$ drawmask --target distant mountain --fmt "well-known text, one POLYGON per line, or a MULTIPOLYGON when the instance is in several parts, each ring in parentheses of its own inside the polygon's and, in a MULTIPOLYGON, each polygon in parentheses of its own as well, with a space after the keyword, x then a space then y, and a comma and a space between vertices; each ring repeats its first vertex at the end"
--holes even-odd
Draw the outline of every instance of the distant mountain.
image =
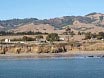
POLYGON ((58 18, 48 19, 40 20, 36 18, 32 18, 20 19, 3 20, 0 21, 0 31, 3 31, 14 30, 22 28, 21 30, 24 30, 23 28, 25 27, 23 26, 29 27, 27 28, 31 27, 30 24, 35 24, 32 26, 36 26, 34 27, 41 25, 42 25, 46 26, 44 25, 48 26, 46 25, 53 26, 55 28, 61 29, 66 26, 71 26, 72 28, 74 27, 81 26, 85 27, 89 27, 89 25, 93 27, 91 28, 95 27, 99 27, 103 28, 104 26, 104 14, 93 12, 95 13, 91 13, 84 16, 65 16, 58 18))

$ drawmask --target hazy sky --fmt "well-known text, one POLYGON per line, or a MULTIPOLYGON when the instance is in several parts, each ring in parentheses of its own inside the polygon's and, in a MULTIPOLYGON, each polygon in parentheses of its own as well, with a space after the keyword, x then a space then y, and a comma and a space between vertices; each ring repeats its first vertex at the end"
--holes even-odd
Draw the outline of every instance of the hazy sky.
POLYGON ((64 16, 77 15, 75 16, 80 15, 85 15, 92 12, 99 12, 104 13, 104 0, 0 0, 0 19, 5 19, 20 18, 29 18, 34 17, 35 19, 35 17, 40 19, 51 18, 64 16))

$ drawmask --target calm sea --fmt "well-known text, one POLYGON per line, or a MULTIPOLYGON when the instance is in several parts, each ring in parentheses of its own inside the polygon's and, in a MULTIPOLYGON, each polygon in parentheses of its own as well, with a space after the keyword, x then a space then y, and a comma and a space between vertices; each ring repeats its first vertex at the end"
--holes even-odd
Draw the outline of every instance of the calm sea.
POLYGON ((61 58, 57 59, 57 58, 55 59, 14 59, 16 60, 10 59, 0 59, 0 78, 104 78, 104 59, 102 58, 61 58))

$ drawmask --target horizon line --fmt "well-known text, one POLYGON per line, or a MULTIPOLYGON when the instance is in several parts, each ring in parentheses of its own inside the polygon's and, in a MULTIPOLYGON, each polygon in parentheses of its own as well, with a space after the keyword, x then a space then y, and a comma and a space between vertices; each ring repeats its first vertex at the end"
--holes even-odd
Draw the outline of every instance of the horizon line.
POLYGON ((23 17, 23 18, 21 17, 17 17, 4 19, 0 19, 0 21, 3 21, 16 19, 22 19, 20 20, 25 19, 32 19, 30 18, 34 19, 35 18, 39 20, 43 20, 48 19, 46 20, 50 19, 59 18, 67 16, 85 16, 92 13, 102 14, 104 13, 98 12, 92 12, 82 15, 66 15, 53 17, 45 18, 33 17, 29 16, 31 17, 23 17))

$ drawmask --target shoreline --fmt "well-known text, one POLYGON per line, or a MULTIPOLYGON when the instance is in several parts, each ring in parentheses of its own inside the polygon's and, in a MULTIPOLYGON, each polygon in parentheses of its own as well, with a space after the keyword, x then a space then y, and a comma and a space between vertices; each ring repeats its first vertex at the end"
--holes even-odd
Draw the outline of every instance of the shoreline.
POLYGON ((67 58, 74 57, 104 57, 104 51, 69 51, 71 52, 59 53, 39 53, 41 54, 35 53, 24 53, 18 54, 10 53, 4 54, 0 54, 0 59, 5 58, 3 59, 7 59, 12 58, 10 59, 19 58, 39 58, 37 59, 42 58, 54 58, 63 57, 67 58))

